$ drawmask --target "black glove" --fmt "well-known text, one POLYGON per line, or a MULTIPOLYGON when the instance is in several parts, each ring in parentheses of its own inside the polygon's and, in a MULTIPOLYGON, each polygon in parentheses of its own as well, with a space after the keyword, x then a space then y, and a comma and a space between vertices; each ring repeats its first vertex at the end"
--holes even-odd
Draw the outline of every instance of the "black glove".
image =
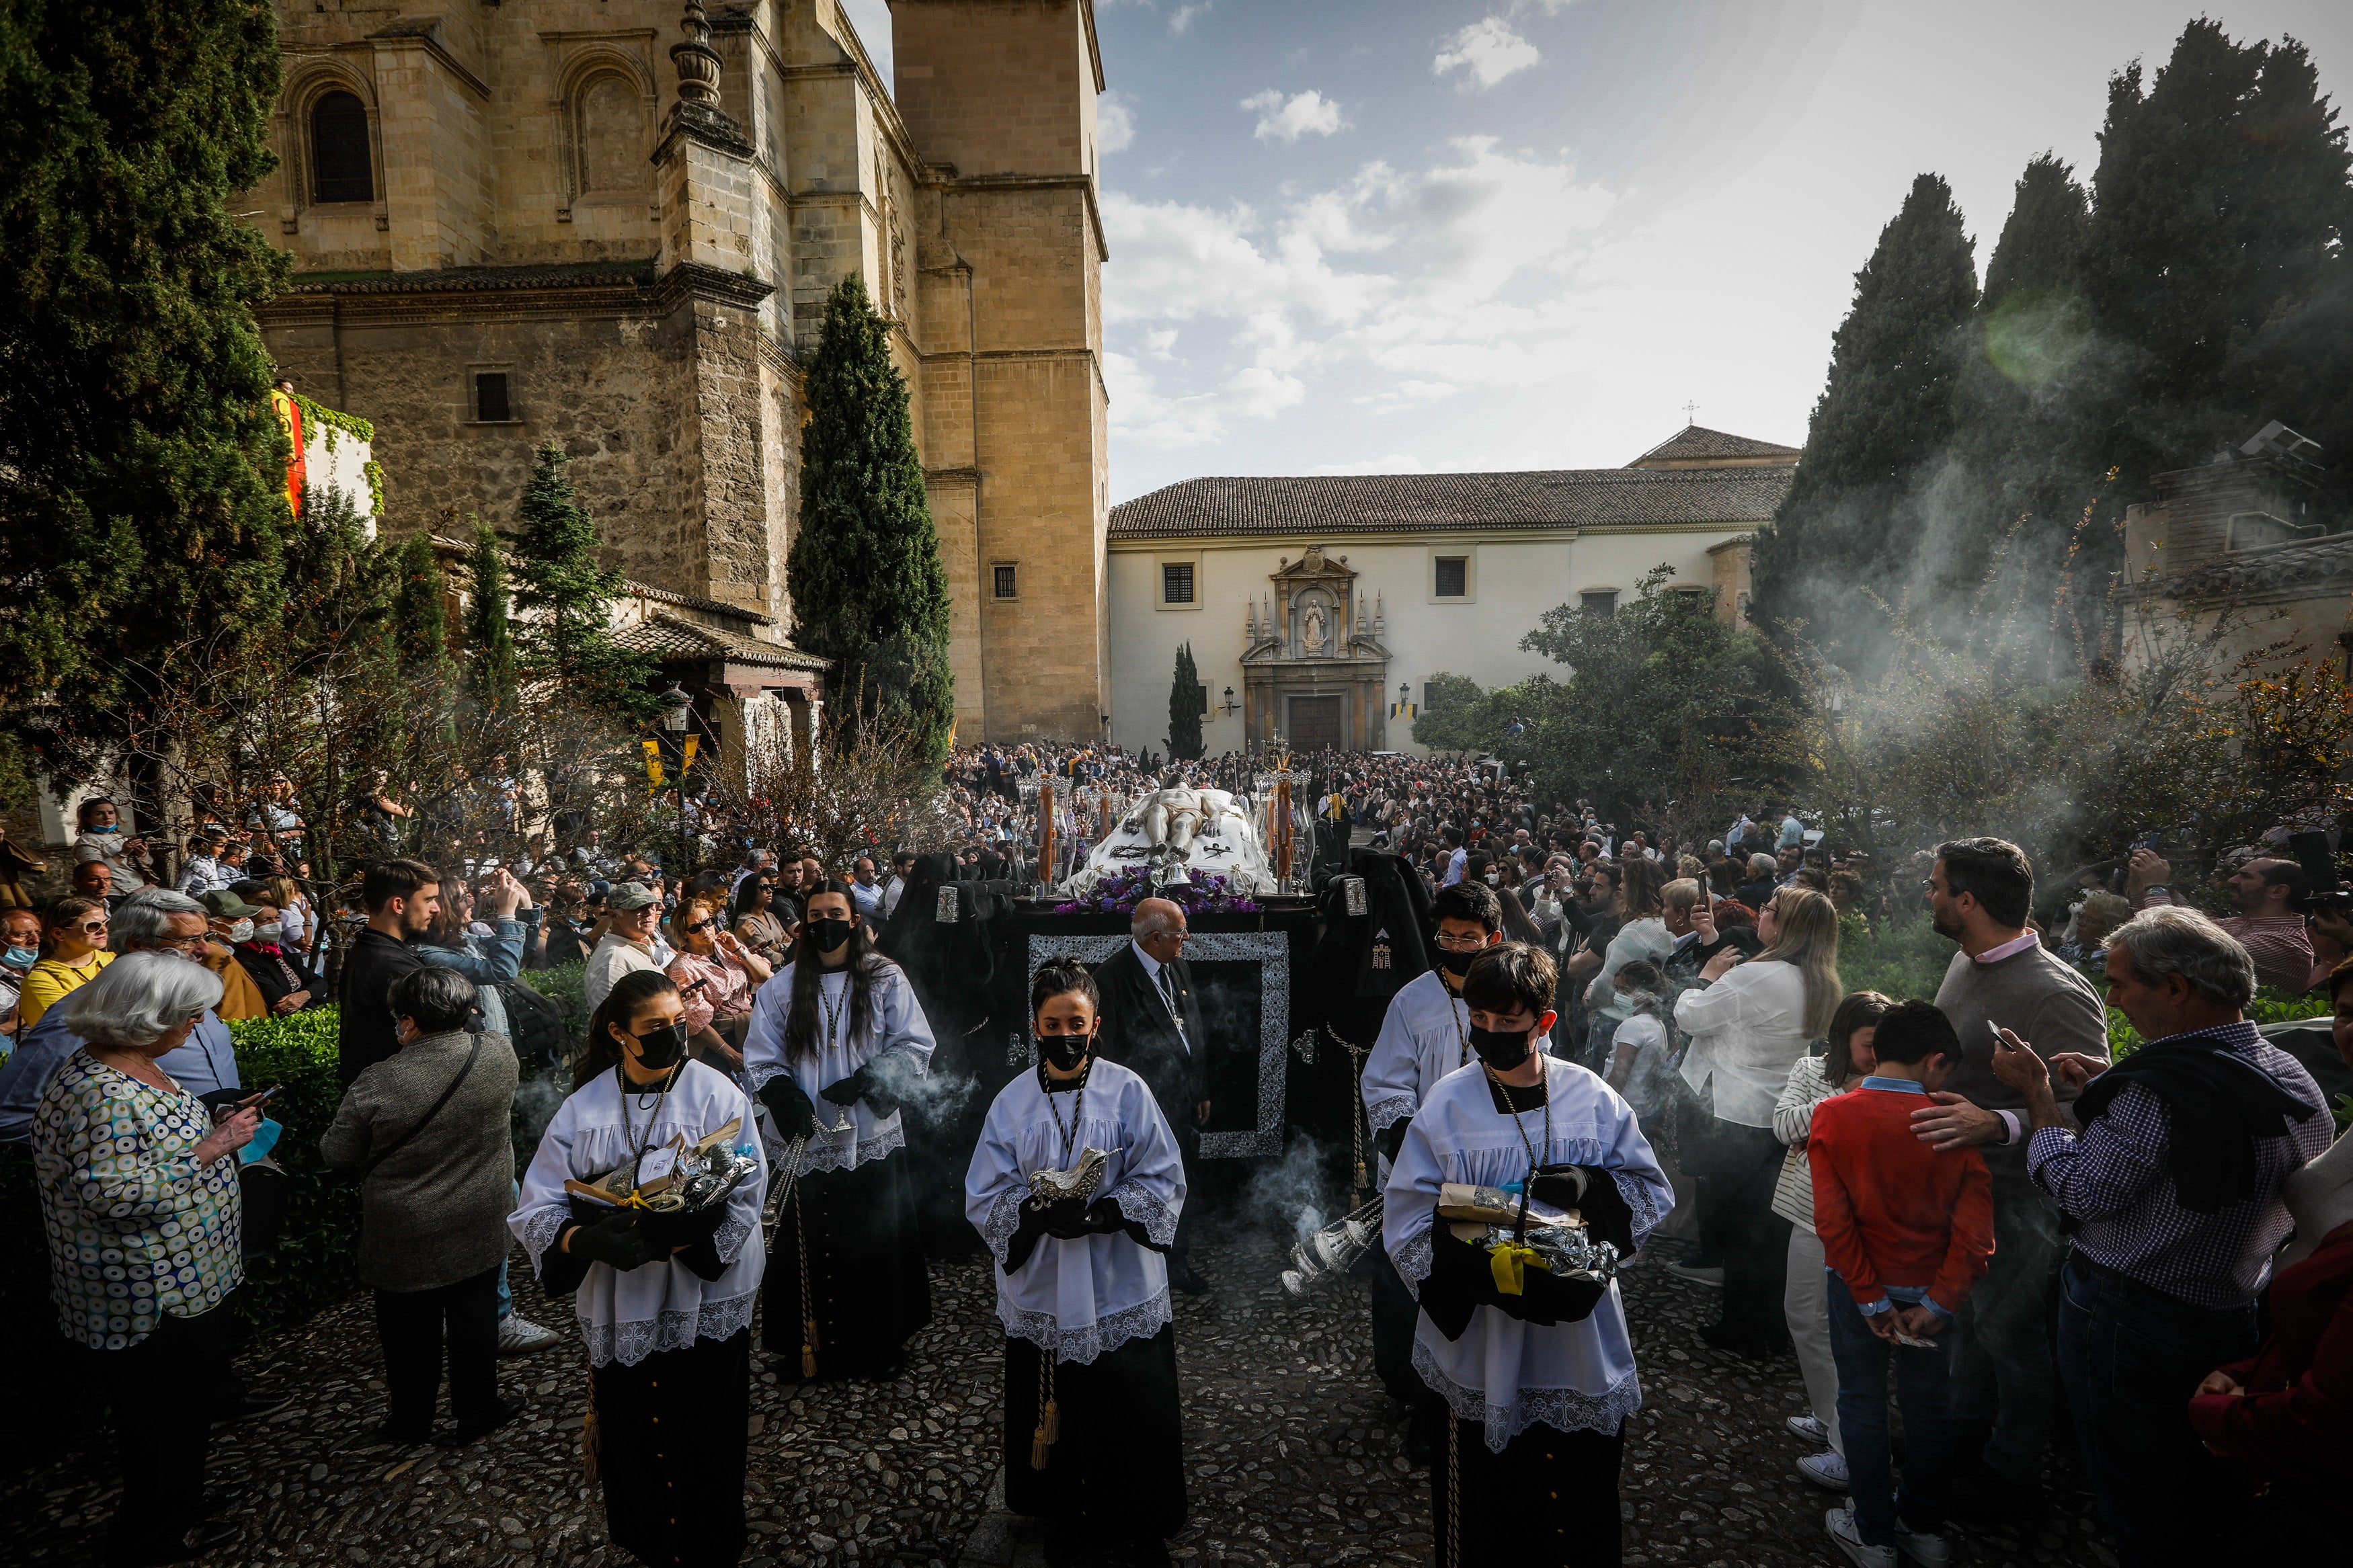
POLYGON ((836 1105, 849 1106, 863 1099, 877 1117, 888 1117, 900 1108, 901 1100, 883 1085, 875 1062, 870 1062, 847 1078, 827 1087, 820 1091, 822 1098, 836 1105))
POLYGON ((1376 1135, 1376 1142, 1383 1155, 1394 1163, 1413 1118, 1407 1117, 1390 1124, 1376 1135))
POLYGON ((864 1076, 866 1069, 861 1068, 860 1072, 824 1087, 820 1091, 821 1097, 833 1105, 846 1107, 853 1104, 865 1096, 864 1076))
POLYGON ((1546 1167, 1532 1177, 1527 1184, 1528 1195, 1533 1199, 1564 1210, 1579 1208, 1590 1184, 1587 1173, 1580 1167, 1571 1165, 1564 1167, 1546 1167))
POLYGON ((1041 1226, 1047 1234, 1060 1239, 1074 1239, 1091 1233, 1086 1204, 1077 1197, 1053 1201, 1043 1205, 1041 1211, 1041 1226))
POLYGON ((633 1216, 618 1215, 594 1224, 581 1226, 571 1232, 568 1249, 572 1255, 594 1262, 603 1262, 620 1271, 629 1271, 655 1260, 656 1252, 650 1239, 639 1229, 633 1216))
POLYGON ((1082 1224, 1082 1232, 1092 1234, 1116 1234, 1129 1227, 1130 1221, 1114 1199, 1104 1197, 1096 1199, 1086 1210, 1082 1224))
POLYGON ((773 1124, 779 1138, 788 1142, 813 1134, 817 1126, 814 1106, 789 1074, 780 1073, 766 1081, 758 1091, 758 1097, 770 1111, 773 1124))

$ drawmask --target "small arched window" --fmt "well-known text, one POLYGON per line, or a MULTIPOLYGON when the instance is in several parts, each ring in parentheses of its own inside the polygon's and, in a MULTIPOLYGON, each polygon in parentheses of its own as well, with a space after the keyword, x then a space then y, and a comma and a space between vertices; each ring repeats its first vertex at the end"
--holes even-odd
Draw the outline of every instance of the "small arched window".
POLYGON ((650 141, 644 99, 630 79, 610 71, 595 76, 581 90, 576 103, 580 160, 579 187, 582 193, 633 193, 644 190, 649 181, 650 141))
POLYGON ((313 200, 319 203, 367 202, 375 198, 366 111, 362 100, 349 90, 327 92, 315 102, 311 114, 311 156, 314 177, 313 200))

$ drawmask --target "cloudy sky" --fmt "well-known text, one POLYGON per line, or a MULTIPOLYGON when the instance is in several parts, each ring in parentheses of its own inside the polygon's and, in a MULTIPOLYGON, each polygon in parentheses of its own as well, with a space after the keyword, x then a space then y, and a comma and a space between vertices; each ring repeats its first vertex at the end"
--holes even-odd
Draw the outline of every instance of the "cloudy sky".
MULTIPOLYGON (((2050 148, 2090 173, 2108 74, 2137 56, 2155 69, 2195 7, 2141 0, 1981 0, 1967 7, 1876 0, 1096 0, 1108 94, 1103 101, 1106 315, 1114 501, 1195 475, 1619 466, 1685 422, 1799 445, 1856 269, 1920 170, 1949 178, 1986 259, 2026 159, 2050 148)), ((2340 102, 2353 82, 2353 7, 2337 0, 2215 0, 2211 10, 2237 37, 2301 37, 2340 102)), ((885 0, 844 0, 888 79, 885 0)))

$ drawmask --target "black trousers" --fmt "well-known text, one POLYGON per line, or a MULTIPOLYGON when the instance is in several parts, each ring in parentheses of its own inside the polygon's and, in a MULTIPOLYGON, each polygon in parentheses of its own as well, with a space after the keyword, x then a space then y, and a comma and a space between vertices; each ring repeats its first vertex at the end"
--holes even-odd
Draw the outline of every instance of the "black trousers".
POLYGON ((448 1285, 421 1291, 376 1291, 375 1298, 376 1321, 386 1368, 390 1426, 420 1436, 432 1428, 446 1350, 452 1415, 460 1427, 490 1419, 497 1408, 497 1267, 448 1285))
POLYGON ((1595 1568, 1620 1562, 1623 1537, 1619 1496, 1624 1426, 1612 1432, 1563 1431, 1537 1423, 1509 1441, 1499 1455, 1487 1449, 1483 1424, 1461 1421, 1441 1407, 1440 1450, 1431 1467, 1433 1532, 1437 1568, 1460 1568, 1461 1563, 1509 1564, 1511 1568, 1595 1568))
POLYGON ((204 1476, 215 1409, 211 1395, 224 1376, 236 1325, 224 1304, 192 1319, 166 1315, 145 1339, 126 1350, 93 1352, 93 1359, 112 1409, 123 1487, 109 1544, 115 1553, 138 1554, 152 1547, 178 1541, 201 1521, 204 1476), (174 1389, 189 1393, 187 1397, 173 1397, 174 1389))
POLYGON ((1377 1376, 1392 1397, 1410 1405, 1429 1397, 1427 1386, 1412 1364, 1412 1352, 1419 1311, 1419 1303, 1405 1285, 1384 1248, 1375 1244, 1361 1256, 1354 1271, 1365 1278, 1370 1288, 1370 1311, 1374 1365, 1377 1376))
POLYGON ((1771 1129, 1752 1127, 1715 1118, 1707 1131, 1703 1159, 1694 1164, 1702 1247, 1721 1258, 1725 1274, 1719 1332, 1761 1352, 1779 1348, 1788 1339, 1783 1305, 1789 1222, 1771 1213, 1771 1200, 1785 1152, 1771 1129))

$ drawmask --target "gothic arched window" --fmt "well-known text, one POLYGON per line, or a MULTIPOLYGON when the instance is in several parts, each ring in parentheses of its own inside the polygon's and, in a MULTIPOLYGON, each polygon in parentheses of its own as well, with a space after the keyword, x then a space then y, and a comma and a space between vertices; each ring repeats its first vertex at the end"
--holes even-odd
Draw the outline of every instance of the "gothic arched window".
POLYGON ((314 177, 313 200, 319 203, 367 202, 375 198, 366 110, 359 98, 349 91, 336 90, 322 95, 313 105, 311 114, 311 159, 314 177))

